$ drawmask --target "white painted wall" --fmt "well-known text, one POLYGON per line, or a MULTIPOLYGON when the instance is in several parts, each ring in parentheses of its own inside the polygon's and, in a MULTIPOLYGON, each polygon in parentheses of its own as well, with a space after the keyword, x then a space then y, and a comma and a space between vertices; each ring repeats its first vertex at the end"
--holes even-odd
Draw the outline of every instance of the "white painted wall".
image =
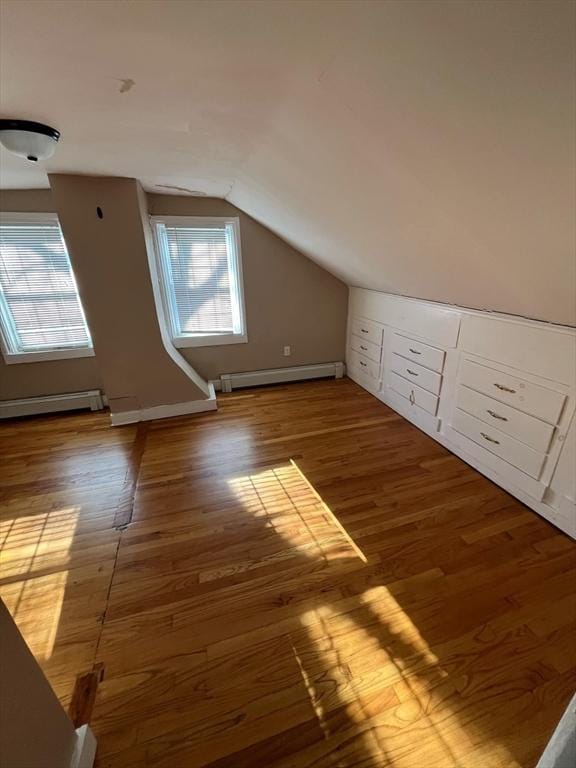
MULTIPOLYGON (((574 210, 576 61, 574 51, 575 5, 568 0, 510 0, 345 2, 184 2, 141 0, 137 3, 50 2, 2 3, 0 79, 3 115, 47 120, 62 130, 62 143, 48 170, 139 177, 147 190, 169 192, 174 185, 225 197, 350 284, 467 306, 497 310, 562 323, 576 324, 576 271, 574 210), (119 93, 120 77, 136 82, 128 92, 119 93)), ((46 186, 44 170, 1 152, 1 183, 5 188, 46 186)))

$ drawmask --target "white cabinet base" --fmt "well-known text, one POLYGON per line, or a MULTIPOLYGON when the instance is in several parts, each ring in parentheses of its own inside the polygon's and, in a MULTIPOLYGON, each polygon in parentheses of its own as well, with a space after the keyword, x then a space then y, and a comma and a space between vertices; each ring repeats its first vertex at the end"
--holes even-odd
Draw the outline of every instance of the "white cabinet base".
POLYGON ((576 506, 572 503, 573 510, 569 510, 571 500, 565 499, 565 511, 551 507, 542 500, 546 489, 541 486, 531 495, 469 453, 459 445, 450 441, 445 435, 439 435, 437 439, 449 450, 475 469, 481 473, 560 529, 572 537, 576 539, 576 506), (539 499, 535 497, 538 492, 539 499))
POLYGON ((359 288, 351 288, 349 308, 348 376, 442 445, 566 533, 576 539, 576 415, 576 331, 566 327, 395 296, 359 288), (355 335, 367 349, 360 348, 366 373, 361 373, 355 335), (375 346, 381 339, 381 356, 375 346))
MULTIPOLYGON (((455 440, 448 435, 439 433, 439 420, 416 406, 411 407, 409 403, 405 404, 402 398, 392 393, 385 395, 381 392, 372 394, 468 464, 529 507, 571 537, 576 538, 576 504, 565 496, 560 500, 558 508, 554 508, 542 501, 547 487, 528 477, 518 470, 516 478, 521 485, 517 485, 481 460, 462 445, 464 438, 454 431, 455 440)), ((470 448, 475 448, 476 444, 468 440, 470 448)))

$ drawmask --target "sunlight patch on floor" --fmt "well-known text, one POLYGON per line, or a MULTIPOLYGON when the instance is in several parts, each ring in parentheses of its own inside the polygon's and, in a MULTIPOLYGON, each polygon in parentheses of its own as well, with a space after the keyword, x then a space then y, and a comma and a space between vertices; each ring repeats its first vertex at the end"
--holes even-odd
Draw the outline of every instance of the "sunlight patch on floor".
POLYGON ((304 612, 300 618, 301 630, 292 636, 293 650, 314 710, 326 738, 337 742, 342 737, 344 751, 350 749, 349 760, 356 754, 369 755, 378 764, 407 768, 425 764, 441 768, 464 765, 475 768, 496 754, 501 755, 502 765, 511 768, 518 764, 501 744, 484 743, 464 712, 453 711, 446 701, 456 693, 454 682, 409 617, 384 586, 369 589, 360 595, 304 612), (342 733, 342 714, 346 720, 346 734, 342 733), (455 757, 465 754, 467 762, 462 763, 455 757))
POLYGON ((265 527, 273 529, 288 546, 311 558, 319 556, 328 561, 356 558, 366 563, 365 556, 292 459, 288 464, 248 475, 229 479, 227 483, 246 511, 255 517, 263 518, 265 527))
POLYGON ((68 565, 81 507, 70 507, 59 510, 22 517, 9 521, 4 521, 0 527, 0 595, 25 638, 30 649, 38 661, 46 661, 51 657, 58 632, 68 578, 68 565))
POLYGON ((4 521, 0 526, 0 581, 20 576, 29 578, 39 571, 44 571, 48 568, 53 571, 68 564, 70 548, 75 535, 80 509, 79 505, 4 521))

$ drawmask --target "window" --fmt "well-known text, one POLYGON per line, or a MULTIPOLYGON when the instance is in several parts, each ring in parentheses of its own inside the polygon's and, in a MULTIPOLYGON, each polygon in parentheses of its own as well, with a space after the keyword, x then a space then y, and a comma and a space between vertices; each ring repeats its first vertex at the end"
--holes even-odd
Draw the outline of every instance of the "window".
POLYGON ((162 297, 166 320, 175 346, 184 347, 247 342, 244 313, 239 230, 238 219, 174 217, 153 217, 162 297))
POLYGON ((0 218, 0 323, 2 350, 7 363, 27 362, 94 355, 92 345, 67 251, 56 214, 2 214, 0 218))

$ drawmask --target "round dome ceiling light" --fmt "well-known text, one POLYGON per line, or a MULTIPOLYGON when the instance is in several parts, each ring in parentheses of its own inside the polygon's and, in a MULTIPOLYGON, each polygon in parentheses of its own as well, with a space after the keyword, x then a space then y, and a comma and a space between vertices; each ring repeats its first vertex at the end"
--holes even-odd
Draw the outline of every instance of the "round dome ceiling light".
POLYGON ((0 119, 0 144, 13 153, 30 161, 46 160, 53 155, 61 132, 44 124, 28 120, 0 119))

